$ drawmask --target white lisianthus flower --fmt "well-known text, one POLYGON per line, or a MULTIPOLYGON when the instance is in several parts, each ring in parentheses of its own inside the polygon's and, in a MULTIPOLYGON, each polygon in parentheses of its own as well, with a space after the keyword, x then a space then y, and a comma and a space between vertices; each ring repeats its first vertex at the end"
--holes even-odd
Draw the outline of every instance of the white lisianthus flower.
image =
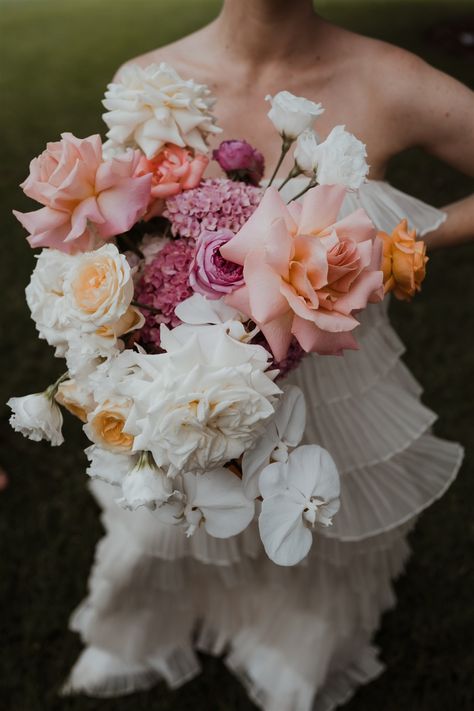
POLYGON ((316 133, 312 129, 307 129, 298 136, 294 153, 294 157, 295 163, 300 172, 303 173, 309 177, 313 177, 315 173, 317 165, 317 156, 318 138, 316 133))
POLYGON ((97 445, 91 445, 84 451, 89 461, 89 465, 85 472, 92 478, 100 480, 116 486, 120 486, 124 478, 134 466, 137 459, 137 455, 131 456, 109 451, 97 445))
POLYGON ((183 477, 186 500, 183 514, 187 525, 187 536, 192 536, 200 525, 212 536, 219 538, 227 538, 238 534, 248 526, 254 517, 255 505, 253 501, 249 501, 244 494, 240 479, 227 468, 218 468, 201 474, 185 473, 183 477))
POLYGON ((272 104, 268 116, 277 130, 284 140, 293 141, 304 131, 312 126, 313 122, 317 116, 321 115, 324 111, 321 104, 309 100, 303 97, 298 97, 287 91, 280 91, 274 97, 268 95, 264 98, 272 104))
POLYGON ((330 454, 324 449, 316 445, 305 445, 297 448, 290 454, 287 463, 276 462, 269 465, 261 472, 259 485, 263 500, 259 522, 260 534, 266 553, 273 562, 285 566, 298 564, 308 553, 312 544, 312 531, 316 525, 328 526, 339 508, 340 483, 337 468, 330 454))
POLYGON ((166 477, 162 471, 155 465, 151 456, 146 451, 139 455, 138 460, 132 470, 127 473, 121 481, 123 497, 117 500, 117 503, 124 508, 134 510, 140 507, 145 507, 153 510, 167 502, 174 493, 173 489, 172 480, 166 477))
POLYGON ((350 133, 346 131, 344 126, 336 126, 325 140, 317 146, 315 151, 316 155, 317 169, 316 175, 319 185, 343 185, 350 189, 358 189, 366 179, 369 169, 366 159, 367 154, 365 145, 350 133))
MULTIPOLYGON (((274 406, 281 391, 273 381, 278 371, 267 371, 270 355, 263 347, 234 340, 220 325, 190 330, 184 343, 173 337, 173 331, 163 328, 161 344, 167 353, 153 355, 128 350, 112 359, 98 370, 94 393, 96 401, 105 403, 98 408, 97 413, 123 398, 131 404, 121 423, 121 432, 127 432, 133 440, 132 451, 150 451, 157 465, 172 477, 183 471, 203 471, 220 466, 241 456, 260 434, 260 428, 274 414, 274 406)), ((97 435, 87 430, 88 435, 96 442, 97 435)))
POLYGON ((216 126, 211 110, 215 102, 207 86, 198 84, 191 80, 183 80, 171 66, 165 63, 161 63, 142 68, 137 65, 129 65, 122 70, 119 80, 108 85, 103 104, 108 111, 102 116, 109 129, 107 136, 109 140, 104 147, 105 153, 109 155, 129 147, 140 148, 148 159, 152 159, 167 142, 182 147, 188 147, 205 154, 208 149, 206 141, 208 135, 218 133, 222 130, 216 126))
POLYGON ((289 449, 297 446, 302 439, 305 427, 306 415, 306 409, 304 395, 298 387, 290 385, 283 385, 283 392, 274 415, 266 425, 264 430, 251 449, 244 453, 242 461, 242 479, 244 490, 248 498, 254 499, 260 495, 259 484, 259 476, 263 469, 273 461, 287 462, 289 454, 289 449))
POLYGON ((8 400, 7 405, 11 408, 12 412, 10 423, 13 429, 29 439, 35 441, 48 440, 52 446, 60 446, 64 440, 62 433, 63 418, 59 407, 53 399, 53 395, 48 388, 47 391, 20 397, 13 397, 8 400))

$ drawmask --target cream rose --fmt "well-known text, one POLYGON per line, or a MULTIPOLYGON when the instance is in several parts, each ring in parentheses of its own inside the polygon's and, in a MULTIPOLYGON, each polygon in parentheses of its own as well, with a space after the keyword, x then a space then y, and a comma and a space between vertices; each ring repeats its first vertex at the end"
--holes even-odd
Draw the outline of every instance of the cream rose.
POLYGON ((191 80, 183 80, 171 66, 165 63, 161 63, 142 68, 137 65, 130 65, 123 70, 119 80, 109 85, 103 103, 107 111, 103 117, 109 129, 107 136, 109 140, 104 147, 106 155, 113 155, 130 146, 140 148, 148 159, 152 159, 167 142, 180 147, 189 147, 201 153, 207 153, 207 136, 222 131, 216 125, 211 110, 215 102, 207 86, 198 84, 191 80))
POLYGON ((93 252, 77 255, 72 268, 68 271, 64 283, 65 308, 69 317, 80 322, 82 327, 90 331, 95 331, 102 326, 114 326, 127 312, 133 297, 134 288, 131 269, 125 256, 119 253, 117 246, 108 244, 93 252))

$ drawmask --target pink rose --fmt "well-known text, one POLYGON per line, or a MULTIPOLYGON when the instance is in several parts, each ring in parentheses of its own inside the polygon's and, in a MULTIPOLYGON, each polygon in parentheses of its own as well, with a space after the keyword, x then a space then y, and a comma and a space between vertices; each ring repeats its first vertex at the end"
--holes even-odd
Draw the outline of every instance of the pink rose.
POLYGON ((13 212, 30 234, 28 240, 32 247, 52 247, 64 252, 73 253, 90 249, 97 243, 98 239, 106 240, 129 230, 145 212, 150 196, 151 176, 144 175, 138 178, 135 174, 140 157, 139 151, 128 150, 123 156, 104 161, 102 155, 102 143, 99 134, 81 140, 69 133, 65 133, 59 142, 49 143, 45 151, 31 162, 29 176, 21 186, 25 194, 43 205, 41 209, 27 213, 13 212))
POLYGON ((342 186, 318 186, 307 192, 302 204, 293 202, 286 206, 276 188, 269 188, 253 215, 235 237, 221 248, 222 256, 244 266, 245 285, 225 298, 228 303, 249 316, 259 325, 277 360, 285 359, 293 335, 305 351, 323 354, 333 354, 358 347, 351 332, 358 324, 353 313, 365 308, 368 302, 383 299, 383 275, 381 269, 381 241, 375 238, 375 230, 364 210, 360 209, 341 220, 337 219, 346 191, 342 186))
POLYGON ((254 185, 258 185, 264 174, 264 159, 261 153, 244 140, 228 140, 222 142, 217 150, 213 150, 213 159, 217 161, 229 178, 250 183, 254 185))
POLYGON ((189 278, 190 284, 194 291, 204 295, 211 299, 218 299, 224 294, 230 293, 244 284, 242 266, 224 259, 220 252, 220 248, 236 235, 229 230, 223 229, 215 231, 203 231, 197 241, 195 255, 191 267, 189 278))
POLYGON ((192 189, 198 186, 209 161, 205 155, 199 154, 194 155, 190 150, 168 143, 160 151, 153 159, 149 160, 143 155, 138 168, 138 174, 143 175, 150 173, 152 177, 151 199, 146 219, 150 219, 155 216, 161 214, 164 207, 164 200, 180 193, 184 190, 192 189))

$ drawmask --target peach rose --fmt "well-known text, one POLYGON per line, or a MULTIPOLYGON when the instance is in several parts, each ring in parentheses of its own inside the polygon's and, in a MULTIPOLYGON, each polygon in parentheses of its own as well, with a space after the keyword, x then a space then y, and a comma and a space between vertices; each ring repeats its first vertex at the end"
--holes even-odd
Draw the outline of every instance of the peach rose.
MULTIPOLYGON (((93 331, 102 326, 112 326, 126 315, 130 306, 134 292, 133 275, 125 256, 119 252, 116 246, 112 244, 108 244, 97 250, 73 257, 73 266, 67 274, 63 284, 65 300, 70 317, 79 321, 88 331, 93 331)), ((129 314, 126 326, 127 331, 130 321, 133 314, 129 314)))
POLYGON ((146 220, 161 213, 164 200, 185 190, 195 188, 200 182, 209 160, 205 155, 199 154, 194 155, 190 150, 168 143, 159 152, 154 158, 150 160, 143 156, 137 170, 137 175, 152 174, 151 198, 146 220))
POLYGON ((383 299, 383 283, 381 267, 382 245, 375 237, 375 230, 364 210, 360 209, 341 220, 337 219, 346 191, 342 186, 318 186, 307 192, 302 204, 293 202, 286 206, 276 188, 268 188, 256 211, 234 238, 219 249, 223 257, 244 267, 245 286, 226 296, 226 302, 249 316, 259 325, 278 361, 285 358, 293 335, 304 350, 324 354, 335 354, 358 346, 350 332, 359 324, 353 313, 366 307, 368 302, 383 299))
POLYGON ((408 229, 407 219, 403 219, 390 235, 383 232, 378 233, 383 242, 383 259, 384 293, 393 292, 398 299, 410 301, 416 293, 421 290, 421 286, 426 274, 426 264, 428 260, 426 253, 426 243, 422 240, 416 241, 416 231, 408 229))
POLYGON ((124 429, 129 410, 129 403, 114 403, 107 401, 97 407, 96 410, 89 415, 87 423, 84 428, 87 435, 92 442, 106 449, 120 453, 131 451, 133 446, 134 437, 125 431, 124 429))
POLYGON ((69 133, 63 133, 61 141, 48 144, 46 150, 30 163, 30 174, 21 186, 27 196, 44 205, 41 209, 27 213, 13 212, 17 218, 30 234, 28 240, 32 247, 53 247, 64 252, 72 253, 89 250, 102 240, 106 240, 130 229, 144 213, 148 205, 152 178, 149 174, 135 175, 141 152, 130 150, 120 157, 103 161, 101 139, 98 134, 81 140, 69 133))
POLYGON ((64 407, 75 416, 79 418, 82 422, 86 423, 88 418, 88 413, 95 409, 95 403, 93 397, 79 386, 73 379, 69 379, 60 384, 56 393, 55 398, 56 402, 64 407))

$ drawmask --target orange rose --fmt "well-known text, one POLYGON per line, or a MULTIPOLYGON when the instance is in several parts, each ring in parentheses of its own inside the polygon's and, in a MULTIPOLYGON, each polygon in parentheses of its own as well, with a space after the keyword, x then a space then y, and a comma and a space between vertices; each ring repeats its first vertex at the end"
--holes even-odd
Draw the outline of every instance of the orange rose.
POLYGON ((143 156, 138 167, 137 174, 139 176, 152 173, 151 199, 145 219, 147 220, 161 213, 164 200, 183 191, 197 187, 209 162, 208 158, 202 154, 195 154, 188 149, 167 143, 151 161, 143 156))
POLYGON ((408 230, 407 220, 403 219, 390 235, 384 232, 379 232, 378 236, 383 240, 383 261, 384 289, 385 293, 393 292, 398 299, 407 301, 411 300, 415 293, 421 290, 421 284, 425 278, 427 258, 426 253, 426 243, 422 240, 416 241, 416 230, 408 230))

